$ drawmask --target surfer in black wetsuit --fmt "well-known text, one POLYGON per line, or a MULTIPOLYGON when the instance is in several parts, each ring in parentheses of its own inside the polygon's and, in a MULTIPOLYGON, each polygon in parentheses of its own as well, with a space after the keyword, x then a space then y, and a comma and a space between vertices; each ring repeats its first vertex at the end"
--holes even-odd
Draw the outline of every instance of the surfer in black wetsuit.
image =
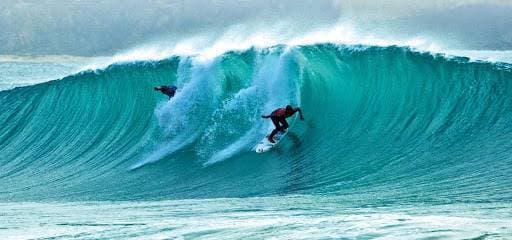
POLYGON ((268 137, 268 141, 272 143, 276 143, 275 142, 273 138, 275 134, 280 131, 283 132, 289 127, 288 122, 287 124, 286 118, 290 117, 296 113, 297 112, 299 112, 300 120, 304 120, 301 109, 299 107, 295 108, 294 108, 290 105, 288 105, 284 108, 279 108, 275 110, 269 115, 265 116, 266 115, 262 115, 262 118, 270 118, 275 126, 275 128, 268 137))
POLYGON ((176 86, 172 85, 167 86, 163 85, 165 86, 154 87, 155 92, 156 91, 159 91, 168 96, 169 98, 169 100, 175 95, 177 88, 176 86))

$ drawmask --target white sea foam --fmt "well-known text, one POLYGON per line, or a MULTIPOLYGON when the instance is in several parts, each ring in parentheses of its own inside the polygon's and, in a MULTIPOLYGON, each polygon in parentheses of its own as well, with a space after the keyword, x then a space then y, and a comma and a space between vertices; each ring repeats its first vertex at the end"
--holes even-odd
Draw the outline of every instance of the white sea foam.
POLYGON ((78 65, 63 74, 57 75, 51 75, 55 78, 41 77, 33 77, 40 80, 15 84, 16 86, 35 84, 83 71, 102 69, 110 65, 141 61, 156 61, 175 56, 194 56, 197 61, 208 61, 229 51, 236 51, 245 50, 253 47, 261 49, 277 45, 286 45, 290 46, 305 45, 320 43, 328 43, 352 45, 389 46, 391 45, 406 46, 419 51, 426 51, 434 53, 444 53, 449 55, 469 57, 474 60, 480 60, 494 62, 503 62, 512 63, 512 51, 460 50, 450 49, 443 45, 442 40, 419 35, 406 37, 395 37, 364 31, 349 22, 345 21, 304 32, 293 32, 286 23, 276 23, 272 26, 252 26, 240 24, 229 27, 226 31, 218 34, 199 34, 190 37, 174 38, 179 40, 162 39, 149 41, 148 43, 122 51, 110 57, 102 57, 90 58, 70 56, 38 56, 24 57, 8 55, 0 56, 0 62, 12 61, 17 62, 74 62, 78 65))
POLYGON ((394 45, 410 47, 419 51, 426 51, 436 53, 446 53, 470 57, 477 56, 479 60, 512 62, 512 53, 508 51, 460 51, 447 48, 441 40, 419 35, 404 37, 398 37, 363 31, 348 21, 344 21, 305 32, 294 32, 284 23, 277 23, 270 27, 257 27, 241 24, 232 26, 222 33, 215 35, 198 35, 171 41, 164 39, 152 41, 148 43, 119 53, 113 56, 108 60, 102 59, 86 66, 82 69, 94 69, 103 68, 111 64, 138 61, 156 61, 175 56, 195 56, 199 59, 212 59, 226 52, 244 50, 252 47, 259 48, 266 48, 277 45, 286 45, 291 46, 324 43, 355 45, 388 46, 394 45))

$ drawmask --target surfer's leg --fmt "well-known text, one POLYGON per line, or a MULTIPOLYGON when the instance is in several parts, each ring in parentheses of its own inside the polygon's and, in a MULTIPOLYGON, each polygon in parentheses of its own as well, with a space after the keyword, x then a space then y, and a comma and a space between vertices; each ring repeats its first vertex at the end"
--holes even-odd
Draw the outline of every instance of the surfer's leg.
POLYGON ((282 128, 279 123, 279 119, 275 117, 271 117, 271 119, 272 121, 275 126, 275 128, 271 133, 268 138, 269 142, 274 143, 275 143, 274 139, 273 138, 275 134, 277 134, 278 131, 281 131, 282 128))
POLYGON ((280 129, 281 127, 279 123, 279 119, 276 117, 271 117, 271 119, 273 123, 274 124, 276 129, 280 129))
POLYGON ((275 142, 273 138, 275 135, 276 134, 279 132, 279 129, 275 128, 277 129, 274 129, 268 137, 268 141, 272 143, 276 143, 275 142))
POLYGON ((281 131, 285 131, 289 126, 285 118, 281 118, 280 120, 279 118, 279 122, 281 123, 281 131))

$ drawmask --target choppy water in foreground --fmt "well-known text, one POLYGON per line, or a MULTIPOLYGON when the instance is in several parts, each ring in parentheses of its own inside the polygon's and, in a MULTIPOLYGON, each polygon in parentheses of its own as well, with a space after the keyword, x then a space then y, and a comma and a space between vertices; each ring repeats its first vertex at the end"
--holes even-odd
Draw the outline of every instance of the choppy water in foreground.
POLYGON ((483 204, 467 205, 463 204, 430 206, 422 205, 382 205, 378 206, 366 204, 358 199, 318 196, 288 196, 282 197, 212 199, 206 200, 183 200, 148 202, 121 202, 23 203, 0 203, 0 211, 9 213, 0 217, 0 221, 4 223, 0 231, 0 238, 5 239, 15 235, 19 238, 56 239, 248 239, 327 239, 331 238, 342 239, 447 239, 503 239, 512 234, 512 213, 508 204, 483 204))

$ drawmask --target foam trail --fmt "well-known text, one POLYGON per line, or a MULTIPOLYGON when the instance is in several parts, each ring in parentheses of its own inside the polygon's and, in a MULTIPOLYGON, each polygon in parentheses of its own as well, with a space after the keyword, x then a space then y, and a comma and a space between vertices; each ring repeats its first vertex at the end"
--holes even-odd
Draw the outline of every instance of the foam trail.
POLYGON ((133 165, 131 169, 138 168, 146 164, 155 162, 165 156, 173 153, 192 143, 201 134, 196 130, 203 128, 206 124, 205 119, 201 117, 207 114, 215 104, 216 94, 218 94, 212 85, 217 74, 213 63, 199 64, 187 59, 180 61, 180 74, 177 79, 179 90, 175 96, 168 101, 161 102, 158 106, 155 111, 159 125, 162 129, 166 139, 170 139, 159 145, 143 160, 133 165), (185 68, 190 68, 190 71, 182 72, 185 68))
POLYGON ((290 51, 286 51, 281 54, 273 54, 262 57, 258 60, 261 64, 256 71, 251 82, 251 87, 241 90, 223 104, 221 109, 217 110, 214 114, 232 116, 229 112, 236 112, 240 107, 244 108, 244 114, 240 113, 244 118, 249 120, 240 120, 248 122, 250 128, 242 130, 247 132, 235 140, 218 136, 210 136, 214 133, 221 133, 223 129, 235 129, 240 126, 222 125, 213 124, 207 131, 211 134, 205 135, 202 142, 211 146, 209 150, 201 153, 210 156, 204 165, 209 165, 226 159, 245 149, 245 150, 252 149, 256 141, 257 142, 268 133, 264 130, 271 129, 273 125, 268 121, 262 120, 260 116, 262 112, 271 112, 276 108, 284 106, 293 102, 298 102, 299 90, 300 83, 295 82, 293 73, 295 70, 294 58, 290 51), (216 143, 212 143, 212 139, 221 139, 218 144, 225 147, 219 149, 216 145, 216 143))

